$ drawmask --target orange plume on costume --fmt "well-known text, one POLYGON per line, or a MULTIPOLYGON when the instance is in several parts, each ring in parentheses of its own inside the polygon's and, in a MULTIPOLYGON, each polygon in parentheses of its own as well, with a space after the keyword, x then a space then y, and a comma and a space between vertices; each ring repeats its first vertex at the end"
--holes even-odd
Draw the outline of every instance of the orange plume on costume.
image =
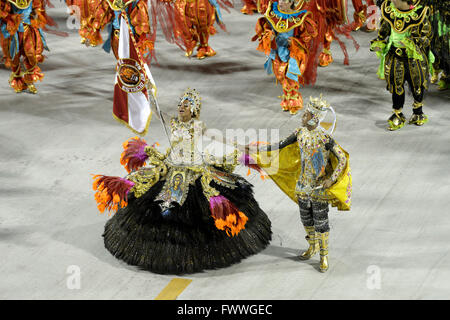
POLYGON ((120 162, 125 168, 128 173, 134 170, 136 170, 145 165, 148 158, 148 156, 145 151, 145 148, 147 145, 146 141, 138 137, 134 137, 124 142, 123 145, 124 150, 121 155, 120 162))
POLYGON ((245 229, 245 225, 248 220, 248 218, 244 213, 240 211, 226 198, 220 195, 211 197, 209 201, 211 214, 215 221, 215 225, 217 229, 226 231, 227 235, 230 237, 237 235, 242 229, 245 229))
POLYGON ((248 220, 248 218, 245 214, 240 211, 238 211, 238 216, 239 218, 237 219, 235 214, 231 214, 226 217, 226 220, 220 219, 215 219, 215 225, 217 229, 221 230, 225 230, 228 236, 234 236, 238 234, 242 229, 245 229, 245 225, 248 220))
POLYGON ((97 207, 102 214, 106 210, 116 212, 120 208, 127 206, 127 197, 128 193, 134 185, 133 182, 123 178, 100 175, 93 175, 94 182, 93 183, 93 188, 96 192, 94 196, 97 203, 97 207))

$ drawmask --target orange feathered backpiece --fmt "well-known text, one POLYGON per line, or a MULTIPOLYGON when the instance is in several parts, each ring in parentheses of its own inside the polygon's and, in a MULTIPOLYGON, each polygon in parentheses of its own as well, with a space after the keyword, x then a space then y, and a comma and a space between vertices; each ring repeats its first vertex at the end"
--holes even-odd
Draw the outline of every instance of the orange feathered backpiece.
POLYGON ((132 171, 136 170, 145 165, 149 155, 145 152, 145 148, 147 145, 146 141, 138 137, 134 137, 124 142, 123 145, 124 150, 121 155, 120 162, 125 168, 129 174, 132 171))
MULTIPOLYGON (((161 29, 167 42, 176 44, 178 47, 184 51, 186 50, 186 46, 182 36, 185 32, 189 31, 184 23, 176 13, 175 2, 171 0, 151 0, 151 7, 152 25, 156 26, 158 23, 161 27, 161 29)), ((156 36, 156 28, 154 28, 153 32, 156 36)))
MULTIPOLYGON (((58 28, 58 25, 53 18, 49 16, 46 12, 46 8, 54 8, 54 5, 48 0, 33 0, 33 7, 40 10, 36 10, 35 21, 36 26, 43 29, 45 32, 53 34, 59 36, 64 37, 68 37, 69 33, 57 30, 58 28), (52 27, 56 28, 56 30, 48 28, 48 27, 52 27)), ((31 22, 33 25, 33 18, 31 22)))
POLYGON ((313 35, 308 45, 308 61, 303 75, 305 80, 305 84, 313 85, 316 81, 317 75, 317 68, 319 64, 319 56, 323 50, 326 37, 326 35, 330 35, 333 39, 337 40, 344 54, 344 64, 349 65, 349 58, 345 44, 340 40, 336 34, 340 34, 350 39, 352 39, 356 49, 359 49, 359 46, 354 38, 350 35, 351 29, 350 24, 346 21, 347 11, 347 1, 337 0, 317 0, 306 2, 304 7, 308 12, 312 13, 314 28, 310 26, 306 26, 314 36, 313 35))

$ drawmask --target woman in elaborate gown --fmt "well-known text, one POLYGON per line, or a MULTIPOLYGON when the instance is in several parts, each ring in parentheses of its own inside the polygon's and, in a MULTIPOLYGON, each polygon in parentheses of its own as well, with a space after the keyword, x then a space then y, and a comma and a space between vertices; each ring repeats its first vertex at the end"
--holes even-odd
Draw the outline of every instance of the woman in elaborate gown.
POLYGON ((232 173, 242 156, 236 146, 231 147, 232 152, 224 152, 223 156, 218 157, 201 149, 202 142, 207 134, 203 122, 198 119, 200 114, 200 99, 196 90, 187 90, 180 100, 177 118, 173 118, 170 123, 170 147, 166 154, 161 153, 138 138, 130 139, 125 143, 121 161, 129 173, 125 178, 96 175, 94 185, 99 211, 121 209, 106 223, 104 235, 105 247, 117 258, 150 271, 163 274, 184 274, 229 266, 265 248, 271 239, 271 223, 254 198, 251 184, 240 176, 232 173), (144 167, 146 162, 150 163, 150 167, 144 167))

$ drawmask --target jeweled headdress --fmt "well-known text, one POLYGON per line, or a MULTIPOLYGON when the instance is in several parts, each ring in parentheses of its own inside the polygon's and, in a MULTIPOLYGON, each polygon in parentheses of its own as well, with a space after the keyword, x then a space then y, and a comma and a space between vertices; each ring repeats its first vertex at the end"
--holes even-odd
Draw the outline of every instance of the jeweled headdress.
POLYGON ((201 107, 201 99, 199 93, 194 89, 192 89, 188 88, 183 94, 180 99, 179 104, 180 106, 185 100, 189 100, 190 108, 191 116, 194 118, 198 119, 200 115, 201 107))
MULTIPOLYGON (((331 134, 334 130, 336 121, 336 115, 333 108, 330 105, 325 99, 324 101, 322 94, 317 98, 310 97, 310 101, 306 107, 306 111, 311 113, 312 117, 311 121, 315 124, 319 125, 320 127, 321 122, 325 119, 327 112, 330 111, 334 114, 334 119, 330 130, 329 131, 331 134)), ((321 127, 325 130, 325 128, 321 127)))

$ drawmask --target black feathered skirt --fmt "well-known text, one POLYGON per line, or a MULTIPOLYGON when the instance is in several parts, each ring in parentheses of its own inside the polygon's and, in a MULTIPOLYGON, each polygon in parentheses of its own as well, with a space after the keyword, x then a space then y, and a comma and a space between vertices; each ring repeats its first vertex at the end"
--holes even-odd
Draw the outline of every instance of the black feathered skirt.
POLYGON ((199 272, 206 269, 213 269, 227 267, 263 250, 271 240, 271 223, 254 198, 251 184, 241 178, 234 189, 229 189, 212 182, 210 184, 249 218, 244 228, 236 236, 229 236, 225 231, 217 229, 211 215, 209 203, 204 194, 199 177, 192 186, 190 185, 187 197, 182 206, 176 205, 170 209, 169 214, 162 214, 162 210, 155 199, 163 187, 165 181, 160 181, 138 199, 130 192, 127 206, 119 210, 106 224, 103 236, 106 249, 113 255, 129 264, 160 274, 185 274, 199 272))

